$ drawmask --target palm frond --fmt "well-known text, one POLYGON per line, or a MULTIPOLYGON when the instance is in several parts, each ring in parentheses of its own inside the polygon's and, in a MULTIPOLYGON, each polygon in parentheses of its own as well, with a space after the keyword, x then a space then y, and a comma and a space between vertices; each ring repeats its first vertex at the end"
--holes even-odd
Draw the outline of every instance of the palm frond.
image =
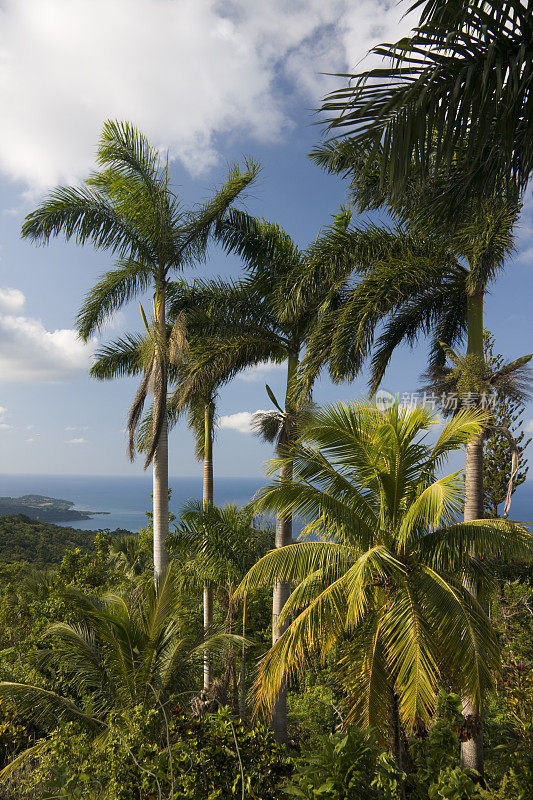
POLYGON ((95 331, 100 330, 111 314, 148 287, 153 278, 153 271, 150 265, 138 262, 130 258, 119 262, 117 268, 104 274, 98 283, 89 291, 77 316, 76 327, 82 339, 86 341, 95 331))

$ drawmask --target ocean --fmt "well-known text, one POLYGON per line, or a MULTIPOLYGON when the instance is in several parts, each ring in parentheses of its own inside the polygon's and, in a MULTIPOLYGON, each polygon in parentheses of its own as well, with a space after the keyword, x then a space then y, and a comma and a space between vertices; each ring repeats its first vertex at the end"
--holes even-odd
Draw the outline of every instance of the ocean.
MULTIPOLYGON (((104 511, 109 513, 88 520, 58 523, 62 525, 84 530, 125 529, 134 532, 146 524, 146 513, 151 507, 152 480, 149 474, 138 476, 25 475, 12 475, 0 474, 0 496, 17 497, 26 494, 38 494, 75 502, 75 508, 82 511, 104 511)), ((266 478, 221 478, 214 477, 214 499, 216 504, 234 503, 240 506, 248 503, 255 493, 267 482, 266 478)), ((193 498, 202 499, 202 477, 192 478, 176 477, 168 479, 172 491, 170 506, 171 513, 177 514, 187 500, 193 498)), ((533 522, 533 482, 528 481, 519 488, 513 497, 510 518, 530 523, 533 522)), ((295 534, 299 526, 295 525, 295 534)))
MULTIPOLYGON (((57 523, 61 525, 83 530, 124 529, 135 532, 147 523, 146 513, 151 507, 152 481, 151 474, 136 476, 28 475, 12 475, 0 474, 0 496, 18 497, 25 494, 37 494, 75 502, 74 508, 81 511, 103 511, 107 514, 80 521, 57 523)), ((255 493, 266 481, 260 478, 214 478, 214 500, 217 505, 228 503, 243 505, 249 502, 255 493)), ((188 499, 202 499, 202 477, 193 478, 175 477, 168 480, 171 490, 170 511, 176 515, 188 499)))

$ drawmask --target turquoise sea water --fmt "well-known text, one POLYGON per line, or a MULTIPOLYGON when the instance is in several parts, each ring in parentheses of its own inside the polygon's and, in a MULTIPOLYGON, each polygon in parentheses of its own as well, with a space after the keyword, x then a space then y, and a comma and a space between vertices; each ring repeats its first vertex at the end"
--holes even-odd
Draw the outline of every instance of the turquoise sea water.
MULTIPOLYGON (((152 482, 150 474, 139 476, 20 475, 0 475, 0 496, 20 496, 26 494, 38 494, 75 502, 75 509, 110 512, 104 516, 96 516, 89 520, 59 523, 63 525, 88 530, 111 529, 121 528, 137 532, 146 522, 145 514, 151 507, 152 482)), ((215 503, 220 505, 230 502, 242 505, 247 503, 264 482, 261 478, 215 478, 214 489, 215 503)), ((202 498, 202 478, 180 478, 169 479, 171 490, 171 512, 176 514, 186 501, 192 498, 202 498)))
MULTIPOLYGON (((24 494, 39 494, 72 501, 78 510, 107 511, 106 516, 96 516, 89 520, 61 524, 87 530, 109 529, 114 530, 120 528, 137 532, 146 522, 145 512, 151 508, 152 483, 150 474, 138 476, 18 475, 0 475, 0 496, 20 496, 24 494)), ((214 491, 216 504, 221 505, 230 502, 242 505, 250 501, 257 490, 267 482, 264 478, 219 478, 215 476, 214 491)), ((169 482, 172 490, 171 501, 171 510, 175 515, 189 498, 202 498, 202 477, 194 478, 171 478, 169 482)), ((533 523, 533 482, 527 481, 514 495, 510 518, 533 523)))

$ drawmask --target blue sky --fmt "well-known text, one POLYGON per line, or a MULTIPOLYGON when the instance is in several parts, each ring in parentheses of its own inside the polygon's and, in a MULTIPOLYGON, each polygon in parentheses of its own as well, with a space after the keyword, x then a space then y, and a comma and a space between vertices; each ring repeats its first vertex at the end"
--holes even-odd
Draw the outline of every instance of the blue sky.
MULTIPOLYGON (((344 199, 343 182, 325 175, 306 158, 322 133, 313 110, 336 79, 320 74, 354 68, 373 44, 398 38, 409 29, 409 21, 400 19, 406 7, 378 0, 291 0, 227 0, 5 0, 0 8, 0 103, 5 112, 0 133, 0 473, 136 474, 142 471, 141 463, 129 464, 125 454, 124 421, 137 383, 131 379, 99 384, 86 376, 93 346, 84 347, 77 340, 72 326, 83 295, 112 262, 105 254, 57 241, 42 249, 19 240, 23 218, 53 185, 79 181, 90 171, 101 124, 108 117, 130 120, 147 133, 154 144, 170 151, 173 183, 186 204, 198 202, 223 180, 227 164, 247 154, 262 162, 262 173, 245 200, 247 210, 278 222, 304 247, 344 199)), ((247 415, 270 405, 265 392, 265 380, 281 396, 284 374, 279 368, 250 371, 221 391, 218 410, 222 419, 215 450, 216 471, 221 476, 259 475, 271 451, 247 431, 247 415)), ((518 253, 493 287, 487 302, 486 325, 496 335, 498 351, 511 358, 532 351, 533 206, 528 197, 517 237, 518 253)), ((414 350, 398 351, 382 385, 388 390, 401 393, 416 390, 426 354, 424 341, 414 350)), ((170 471, 172 475, 199 475, 189 433, 180 427, 171 434, 170 471)), ((318 403, 360 397, 365 391, 365 374, 353 385, 332 386, 326 378, 319 381, 314 395, 318 403)), ((203 275, 239 275, 239 262, 213 248, 208 263, 197 271, 203 275)), ((99 341, 139 327, 136 304, 120 313, 99 341)), ((525 416, 533 430, 533 405, 525 416)))

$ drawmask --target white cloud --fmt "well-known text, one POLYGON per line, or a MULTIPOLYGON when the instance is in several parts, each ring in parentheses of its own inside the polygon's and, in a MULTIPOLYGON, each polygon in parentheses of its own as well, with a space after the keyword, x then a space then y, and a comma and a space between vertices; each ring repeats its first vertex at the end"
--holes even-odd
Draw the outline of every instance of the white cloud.
POLYGON ((26 442, 31 443, 31 442, 35 442, 35 438, 34 437, 30 437, 26 439, 26 442))
POLYGON ((83 444, 88 443, 86 439, 82 437, 78 437, 80 438, 73 438, 67 441, 66 443, 71 444, 75 444, 75 445, 79 444, 83 444))
POLYGON ((264 380, 268 373, 275 371, 286 371, 287 367, 285 363, 277 363, 268 361, 249 367, 237 376, 240 380, 247 382, 255 382, 264 380))
POLYGON ((10 111, 3 117, 0 135, 0 168, 33 191, 81 177, 92 167, 95 145, 103 121, 110 117, 130 120, 194 173, 210 167, 218 159, 217 136, 240 130, 258 140, 275 141, 291 127, 296 92, 300 107, 314 108, 324 92, 336 86, 336 81, 320 74, 354 67, 374 43, 401 37, 411 26, 400 18, 406 8, 392 0, 254 0, 4 0, 0 7, 0 105, 10 111))
MULTIPOLYGON (((229 415, 221 416, 218 422, 218 427, 221 429, 235 430, 244 434, 248 434, 252 432, 251 423, 254 414, 244 411, 229 415)), ((263 410, 259 410, 254 413, 267 413, 263 410)))
POLYGON ((0 430, 13 430, 13 426, 9 424, 5 423, 0 423, 0 430))
POLYGON ((13 314, 20 312, 24 305, 25 299, 24 295, 20 290, 13 288, 9 288, 0 288, 0 313, 13 314))
POLYGON ((527 433, 533 433, 533 419, 531 419, 526 421, 524 427, 524 431, 527 433))
POLYGON ((0 418, 2 418, 7 412, 7 408, 0 406, 0 418))
MULTIPOLYGON (((2 307, 0 294, 0 380, 8 382, 35 382, 63 380, 88 367, 96 342, 95 338, 86 346, 79 339, 76 331, 71 329, 57 329, 49 332, 40 320, 14 314, 6 306, 2 307)), ((15 289, 7 289, 5 297, 16 297, 16 302, 11 304, 13 311, 22 309, 25 299, 23 293, 15 289)))

